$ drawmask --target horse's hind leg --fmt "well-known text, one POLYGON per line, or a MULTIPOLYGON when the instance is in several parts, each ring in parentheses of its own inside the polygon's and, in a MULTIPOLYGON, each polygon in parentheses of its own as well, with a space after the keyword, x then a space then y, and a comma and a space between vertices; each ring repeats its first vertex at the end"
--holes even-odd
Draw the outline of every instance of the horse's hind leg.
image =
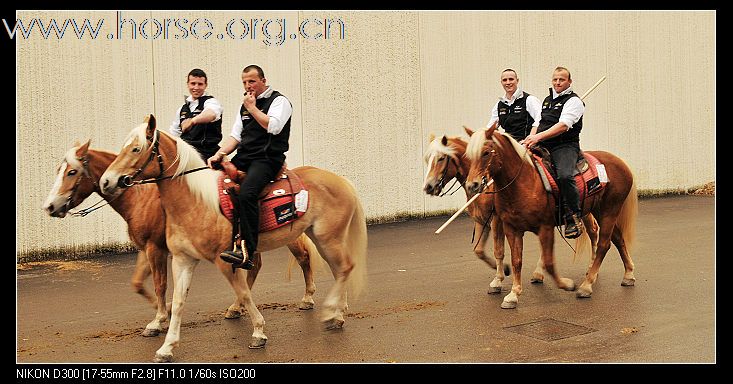
POLYGON ((623 279, 621 283, 622 286, 635 286, 634 268, 634 264, 629 254, 624 240, 620 229, 615 226, 613 231, 612 238, 612 242, 616 247, 619 253, 621 258, 624 265, 625 271, 623 279))
POLYGON ((336 231, 332 228, 322 233, 318 233, 314 228, 312 238, 319 252, 327 262, 335 279, 335 283, 328 292, 324 301, 324 314, 322 320, 327 330, 341 328, 344 323, 344 312, 346 309, 346 282, 350 273, 353 269, 354 265, 343 247, 344 241, 347 231, 344 225, 336 231))
POLYGON ((315 303, 313 298, 316 288, 313 278, 313 271, 310 264, 310 256, 308 251, 304 242, 304 236, 300 236, 296 241, 292 242, 287 245, 290 251, 302 269, 305 283, 305 293, 299 305, 299 309, 304 310, 309 310, 314 308, 315 303))
MULTIPOLYGON (((225 262, 216 256, 214 262, 230 284, 235 292, 236 296, 235 302, 228 308, 225 318, 231 319, 240 317, 244 309, 248 312, 253 326, 253 332, 251 342, 248 346, 250 349, 263 348, 267 342, 267 337, 264 333, 264 318, 257 308, 252 298, 249 282, 244 279, 243 274, 244 270, 237 268, 237 272, 233 272, 230 264, 225 262)), ((256 265, 261 263, 257 261, 256 265)), ((250 275, 248 273, 248 280, 250 275)))
POLYGON ((165 300, 167 285, 167 249, 161 248, 152 243, 145 246, 148 259, 149 268, 152 272, 154 285, 156 294, 156 302, 157 310, 155 318, 148 324, 142 334, 147 337, 152 336, 156 336, 163 331, 163 324, 168 318, 169 314, 165 300))

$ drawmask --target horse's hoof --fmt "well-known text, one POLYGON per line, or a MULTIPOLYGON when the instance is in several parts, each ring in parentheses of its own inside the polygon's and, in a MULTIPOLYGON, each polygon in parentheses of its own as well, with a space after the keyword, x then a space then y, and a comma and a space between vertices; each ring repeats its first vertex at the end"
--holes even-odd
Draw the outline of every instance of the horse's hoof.
POLYGON ((237 311, 227 310, 224 317, 226 319, 236 319, 241 317, 242 316, 242 312, 241 311, 237 311))
POLYGON ((248 346, 249 349, 259 349, 264 348, 267 341, 267 339, 266 338, 258 337, 252 337, 251 342, 248 346))
POLYGON ((160 330, 156 329, 147 329, 147 328, 143 330, 141 334, 144 337, 154 337, 159 335, 160 334, 160 330))
POLYGON ((495 287, 492 287, 490 286, 487 292, 487 294, 493 295, 491 294, 497 294, 501 293, 501 286, 495 287))
POLYGON ((504 309, 515 309, 517 306, 517 302, 513 302, 503 301, 501 305, 501 308, 504 309))
POLYGON ((172 362, 173 356, 172 358, 172 354, 165 355, 157 353, 156 353, 155 357, 154 362, 159 363, 165 363, 172 362))
POLYGON ((624 278, 621 283, 621 286, 634 286, 635 284, 635 278, 628 279, 624 278))
POLYGON ((576 293, 576 297, 579 298, 590 298, 592 294, 592 289, 581 286, 577 291, 576 293))
POLYGON ((300 302, 298 307, 299 307, 300 310, 310 310, 314 308, 314 303, 308 302, 300 302))
POLYGON ((574 291, 576 288, 576 286, 573 280, 564 278, 562 280, 563 284, 562 289, 568 291, 574 291))
POLYGON ((530 283, 533 284, 543 284, 544 277, 543 275, 539 275, 533 274, 530 280, 530 283))
POLYGON ((333 318, 335 319, 324 320, 324 326, 325 330, 331 330, 340 329, 343 327, 344 321, 345 320, 333 318))

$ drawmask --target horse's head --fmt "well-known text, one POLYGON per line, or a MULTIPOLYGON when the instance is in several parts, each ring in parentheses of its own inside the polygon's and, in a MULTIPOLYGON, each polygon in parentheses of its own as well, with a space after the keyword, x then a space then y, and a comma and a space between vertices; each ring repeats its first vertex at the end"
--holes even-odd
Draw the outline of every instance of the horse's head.
POLYGON ((100 179, 100 186, 102 193, 113 197, 119 195, 128 187, 134 185, 134 181, 160 176, 163 172, 162 159, 159 154, 160 132, 156 130, 156 121, 152 113, 144 122, 131 131, 117 157, 109 166, 100 179))
POLYGON ((466 152, 466 156, 469 160, 471 164, 466 183, 466 188, 469 193, 475 194, 481 191, 488 182, 489 178, 489 165, 497 160, 495 144, 492 138, 495 128, 473 132, 469 128, 465 128, 470 137, 466 152))
POLYGON ((508 177, 503 188, 512 183, 517 179, 525 162, 532 166, 532 162, 527 149, 508 134, 494 128, 487 130, 482 130, 475 133, 468 133, 471 137, 466 152, 466 156, 471 163, 466 182, 466 188, 471 193, 478 193, 485 187, 492 178, 499 178, 508 177), (507 176, 506 172, 516 167, 517 172, 507 176))
POLYGON ((431 134, 429 140, 429 144, 424 157, 428 167, 423 188, 426 194, 437 196, 440 195, 446 183, 458 176, 461 177, 460 158, 463 154, 464 146, 456 145, 462 142, 460 138, 449 138, 444 135, 438 138, 431 134))
POLYGON ((70 209, 78 205, 95 190, 94 180, 92 179, 89 171, 87 154, 90 143, 90 140, 82 145, 76 144, 72 148, 68 150, 58 168, 56 179, 43 206, 44 211, 50 216, 63 218, 70 209))

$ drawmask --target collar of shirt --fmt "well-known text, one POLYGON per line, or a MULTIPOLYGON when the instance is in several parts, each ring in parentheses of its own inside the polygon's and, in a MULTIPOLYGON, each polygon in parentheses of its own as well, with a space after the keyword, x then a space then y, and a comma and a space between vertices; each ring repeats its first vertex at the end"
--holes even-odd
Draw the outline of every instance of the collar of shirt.
POLYGON ((512 105, 514 101, 518 100, 518 99, 523 97, 523 90, 519 87, 517 87, 517 89, 510 99, 508 99, 504 96, 502 96, 499 100, 508 105, 512 105))
POLYGON ((570 87, 558 94, 554 89, 552 87, 553 99, 555 99, 560 96, 573 92, 571 87, 570 87))
MULTIPOLYGON (((193 102, 195 101, 197 104, 195 105, 199 105, 198 104, 198 99, 194 99, 190 94, 186 99, 186 100, 189 104, 190 107, 193 107, 193 102)), ((201 96, 205 96, 207 94, 204 94, 201 96)))
POLYGON ((272 87, 270 86, 268 86, 268 87, 263 93, 258 96, 257 95, 257 99, 267 98, 270 97, 273 91, 272 87))

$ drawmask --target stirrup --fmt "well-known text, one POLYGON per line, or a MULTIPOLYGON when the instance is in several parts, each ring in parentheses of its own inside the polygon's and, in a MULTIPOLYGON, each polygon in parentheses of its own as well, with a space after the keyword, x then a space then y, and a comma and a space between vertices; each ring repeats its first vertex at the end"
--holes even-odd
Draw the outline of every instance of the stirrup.
POLYGON ((246 250, 244 250, 240 247, 238 247, 234 250, 227 250, 221 253, 220 257, 225 261, 232 264, 233 271, 236 268, 241 268, 246 270, 250 270, 254 267, 254 263, 246 254, 246 250))
POLYGON ((582 221, 578 220, 577 216, 573 215, 573 217, 568 219, 565 228, 564 233, 564 237, 568 239, 574 239, 580 237, 583 233, 583 226, 582 221))

